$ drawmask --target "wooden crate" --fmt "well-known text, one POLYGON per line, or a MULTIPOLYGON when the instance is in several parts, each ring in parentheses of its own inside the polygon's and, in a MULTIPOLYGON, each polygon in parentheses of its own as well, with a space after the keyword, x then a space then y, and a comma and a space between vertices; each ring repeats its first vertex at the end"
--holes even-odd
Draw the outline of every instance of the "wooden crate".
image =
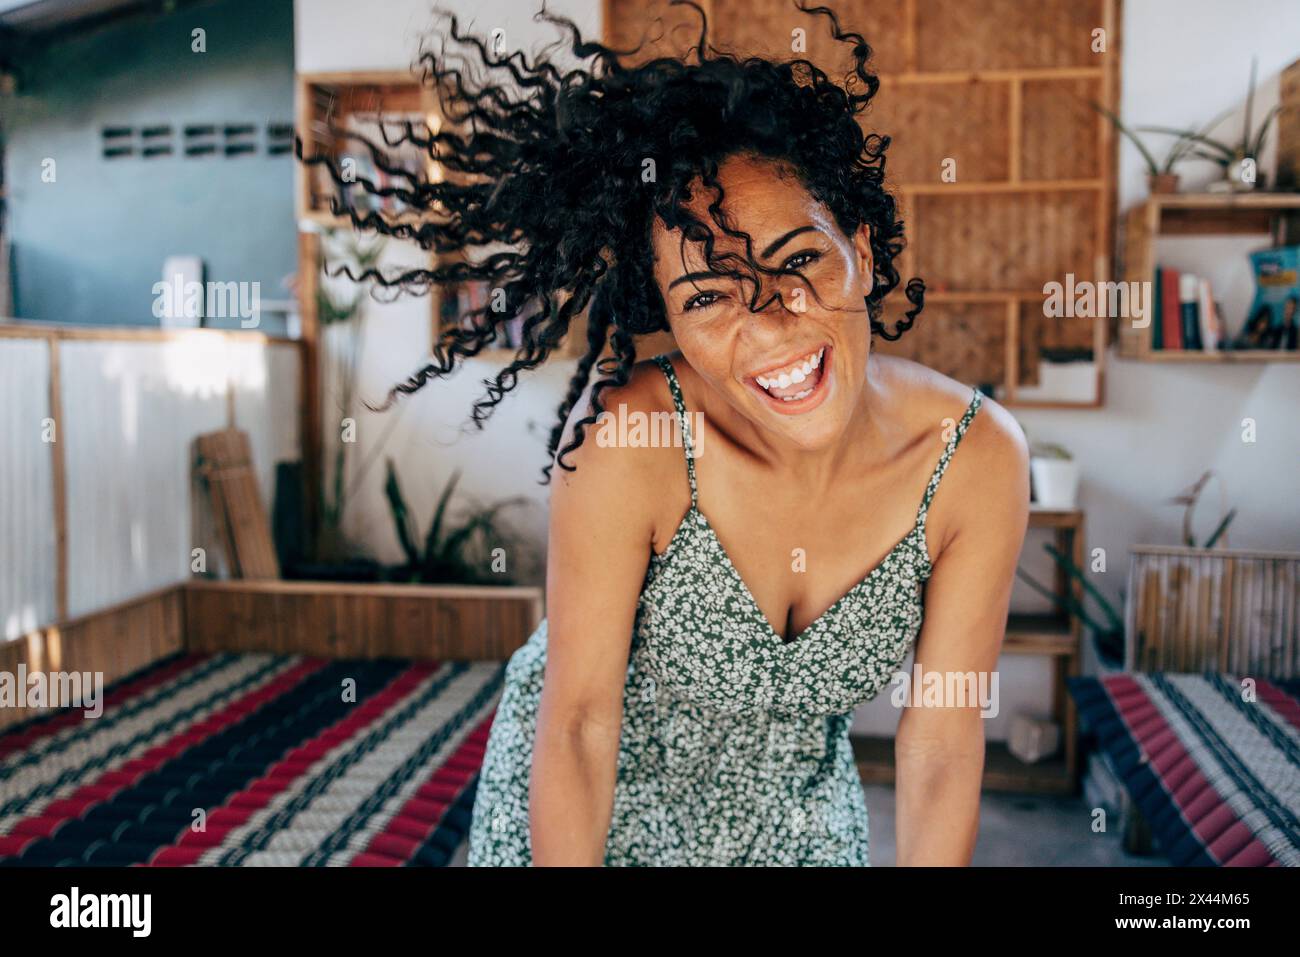
MULTIPOLYGON (((1127 283, 1153 283, 1157 264, 1156 244, 1161 236, 1201 236, 1300 233, 1300 194, 1254 192, 1233 194, 1187 194, 1153 195, 1126 212, 1122 229, 1120 279, 1127 283)), ((1118 353, 1125 358, 1147 361, 1180 362, 1300 362, 1300 353, 1277 350, 1227 351, 1151 350, 1151 325, 1160 319, 1152 315, 1147 323, 1138 326, 1131 317, 1118 320, 1118 353)))

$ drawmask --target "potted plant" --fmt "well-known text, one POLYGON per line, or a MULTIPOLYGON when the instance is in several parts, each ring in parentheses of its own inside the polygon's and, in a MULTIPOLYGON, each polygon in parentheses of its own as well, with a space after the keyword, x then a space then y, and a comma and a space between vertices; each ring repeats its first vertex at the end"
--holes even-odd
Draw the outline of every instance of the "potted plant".
POLYGON ((522 545, 518 537, 505 526, 500 517, 503 510, 528 503, 521 497, 506 499, 489 506, 474 506, 457 525, 448 521, 448 508, 460 476, 459 470, 455 472, 439 495, 429 527, 420 545, 420 534, 401 489, 392 458, 386 460, 387 470, 385 491, 398 540, 406 557, 406 562, 390 570, 390 580, 412 583, 433 584, 512 584, 514 579, 508 568, 495 569, 494 550, 509 546, 517 551, 522 545))
POLYGON ((1266 113, 1258 128, 1252 129, 1253 102, 1256 82, 1257 60, 1253 57, 1240 139, 1229 144, 1208 135, 1228 114, 1222 115, 1206 127, 1199 131, 1154 126, 1139 128, 1146 131, 1168 134, 1177 137, 1176 144, 1191 142, 1190 156, 1218 164, 1223 169, 1224 179, 1209 186, 1210 192, 1241 192, 1253 190, 1264 185, 1264 176, 1258 169, 1258 161, 1266 144, 1269 128, 1282 107, 1277 104, 1266 113))
MULTIPOLYGON (((1174 171, 1174 166, 1194 153, 1198 143, 1193 133, 1187 132, 1180 133, 1172 144, 1163 161, 1158 161, 1136 131, 1124 124, 1114 112, 1094 101, 1090 105, 1109 120, 1116 130, 1137 148, 1147 169, 1149 193, 1154 194, 1172 194, 1177 192, 1180 177, 1174 171)), ((1171 132, 1167 129, 1143 127, 1144 131, 1171 132)))
POLYGON ((1078 464, 1066 449, 1058 444, 1036 442, 1031 444, 1030 470, 1035 504, 1046 509, 1070 510, 1076 507, 1080 475, 1078 464))

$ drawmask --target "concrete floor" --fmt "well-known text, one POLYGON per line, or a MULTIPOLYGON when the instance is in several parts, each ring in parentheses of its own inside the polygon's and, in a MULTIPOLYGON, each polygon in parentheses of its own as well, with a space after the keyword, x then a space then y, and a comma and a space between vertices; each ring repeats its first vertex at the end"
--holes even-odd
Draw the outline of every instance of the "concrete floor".
MULTIPOLYGON (((1118 821, 1112 821, 1108 833, 1093 833, 1091 807, 1080 797, 985 793, 981 799, 980 829, 972 864, 978 866, 1061 866, 1136 867, 1168 866, 1163 856, 1136 857, 1123 852, 1118 821)), ((895 866, 895 790, 889 785, 866 785, 865 789, 870 821, 870 855, 872 866, 895 866)))

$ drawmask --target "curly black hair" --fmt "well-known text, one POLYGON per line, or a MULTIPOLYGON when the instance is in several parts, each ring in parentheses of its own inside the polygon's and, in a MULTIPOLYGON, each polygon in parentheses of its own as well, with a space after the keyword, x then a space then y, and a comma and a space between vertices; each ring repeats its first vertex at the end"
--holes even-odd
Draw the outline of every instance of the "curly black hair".
POLYGON ((297 154, 306 164, 325 166, 338 189, 333 212, 347 216, 355 228, 408 240, 438 254, 435 268, 399 272, 337 270, 355 280, 417 292, 477 280, 489 284, 494 300, 440 333, 429 362, 391 390, 383 409, 501 339, 507 323, 518 319, 520 348, 471 409, 479 427, 525 371, 538 367, 561 345, 575 320, 586 312, 586 344, 550 435, 544 480, 582 443, 585 429, 597 421, 604 389, 627 384, 637 357, 635 336, 668 329, 664 303, 652 274, 651 230, 656 218, 700 247, 711 270, 752 286, 751 309, 759 309, 759 273, 789 273, 756 262, 749 237, 725 221, 717 169, 727 157, 743 154, 769 159, 794 173, 810 194, 827 206, 846 235, 869 223, 874 283, 866 302, 873 334, 894 340, 912 325, 923 306, 924 283, 912 278, 903 291, 911 307, 891 330, 883 324, 881 300, 901 282, 893 263, 903 246, 903 228, 893 197, 883 188, 887 136, 865 133, 859 121, 880 86, 867 66, 872 50, 860 34, 844 31, 831 8, 794 3, 807 16, 824 18, 834 39, 851 47, 852 67, 839 84, 806 58, 778 60, 722 52, 709 43, 705 12, 688 0, 672 0, 699 15, 698 39, 685 55, 632 62, 643 49, 619 50, 583 38, 574 22, 542 10, 536 16, 564 30, 576 67, 563 69, 544 54, 531 62, 521 51, 497 56, 480 37, 462 32, 453 14, 437 51, 425 47, 420 53, 421 80, 438 98, 444 120, 435 127, 412 121, 384 124, 381 142, 357 136, 387 183, 342 174, 339 156, 297 154), (745 256, 714 251, 715 230, 687 210, 693 182, 713 192, 709 213, 719 232, 744 239, 745 256), (397 199, 413 214, 397 218, 352 203, 357 188, 373 196, 397 199), (591 410, 560 449, 567 419, 596 370, 600 377, 591 390, 591 410), (436 178, 402 164, 392 151, 416 148, 440 169, 436 178))

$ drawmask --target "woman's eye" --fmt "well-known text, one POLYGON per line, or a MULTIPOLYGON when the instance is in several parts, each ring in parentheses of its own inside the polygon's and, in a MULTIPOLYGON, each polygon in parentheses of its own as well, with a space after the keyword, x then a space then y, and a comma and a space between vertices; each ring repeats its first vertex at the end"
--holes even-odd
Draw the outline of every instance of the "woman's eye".
POLYGON ((716 292, 706 291, 697 294, 689 298, 683 305, 683 311, 689 311, 706 307, 715 303, 720 299, 720 295, 716 292))
POLYGON ((782 269, 799 269, 815 261, 820 258, 820 254, 814 251, 804 251, 792 255, 787 259, 783 265, 782 269))

